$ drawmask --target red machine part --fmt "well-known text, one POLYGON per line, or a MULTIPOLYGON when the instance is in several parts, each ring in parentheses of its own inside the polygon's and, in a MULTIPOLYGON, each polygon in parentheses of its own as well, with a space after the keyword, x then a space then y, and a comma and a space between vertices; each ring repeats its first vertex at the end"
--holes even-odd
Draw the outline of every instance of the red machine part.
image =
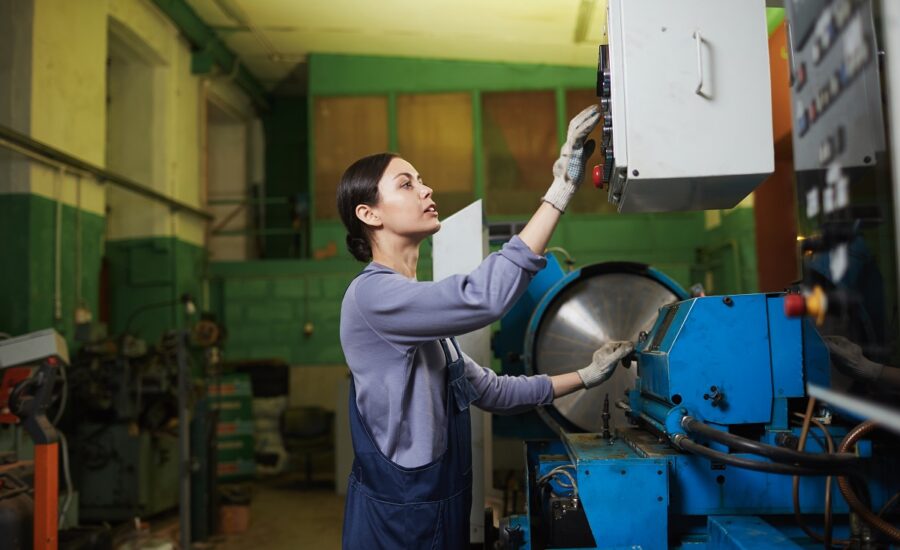
POLYGON ((806 314, 806 300, 802 295, 796 294, 790 294, 786 296, 785 295, 784 308, 786 316, 790 318, 800 317, 806 314))
POLYGON ((603 174, 601 165, 594 165, 593 170, 592 177, 595 188, 600 189, 604 188, 603 174))
POLYGON ((58 549, 58 503, 59 487, 58 483, 59 459, 59 444, 54 442, 49 444, 35 445, 35 480, 34 484, 35 504, 35 510, 33 530, 34 549, 53 550, 58 549))
POLYGON ((17 384, 29 378, 32 373, 32 367, 13 367, 2 371, 2 377, 0 377, 0 424, 15 424, 20 422, 19 418, 10 412, 8 403, 10 394, 17 384))

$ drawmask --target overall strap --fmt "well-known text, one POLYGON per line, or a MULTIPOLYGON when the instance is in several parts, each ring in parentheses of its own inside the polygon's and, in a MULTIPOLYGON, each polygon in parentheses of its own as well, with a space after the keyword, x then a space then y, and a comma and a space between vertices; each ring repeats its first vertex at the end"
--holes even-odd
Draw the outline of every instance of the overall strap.
POLYGON ((450 340, 452 343, 455 349, 458 358, 462 360, 462 353, 458 343, 455 337, 451 337, 450 340))
MULTIPOLYGON (((445 365, 449 365, 453 363, 454 359, 452 357, 448 346, 447 345, 447 339, 440 339, 439 342, 442 348, 445 358, 445 365)), ((451 339, 457 351, 458 357, 461 357, 460 351, 458 346, 454 338, 451 339)))

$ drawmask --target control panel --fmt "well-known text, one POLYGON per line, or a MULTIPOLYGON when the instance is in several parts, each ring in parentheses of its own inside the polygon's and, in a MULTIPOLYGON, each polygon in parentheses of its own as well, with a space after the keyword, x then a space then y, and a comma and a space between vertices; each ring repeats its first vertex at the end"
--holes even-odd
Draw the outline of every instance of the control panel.
POLYGON ((765 0, 673 2, 669 0, 609 0, 607 21, 609 45, 600 49, 596 89, 604 112, 601 155, 602 168, 597 169, 597 186, 608 187, 608 200, 622 212, 651 212, 732 208, 774 171, 774 158, 765 0))
POLYGON ((602 116, 601 139, 599 146, 599 156, 601 164, 597 168, 594 175, 594 185, 599 188, 605 188, 609 186, 612 176, 615 161, 613 143, 613 130, 611 77, 609 65, 609 47, 601 44, 598 56, 598 65, 596 91, 599 101, 602 116))
POLYGON ((860 344, 868 356, 887 361, 893 353, 890 342, 897 327, 891 327, 896 301, 890 288, 896 279, 890 159, 887 153, 880 64, 877 4, 871 0, 788 0, 785 5, 789 33, 794 164, 797 182, 799 239, 804 266, 800 294, 787 301, 788 315, 813 315, 823 334, 840 334, 860 344))
MULTIPOLYGON (((841 167, 853 167, 875 164, 876 154, 885 150, 880 82, 876 62, 876 46, 872 4, 870 0, 836 0, 829 2, 802 0, 788 3, 792 51, 792 105, 794 120, 795 169, 799 171, 825 169, 834 162, 841 167)), ((842 191, 837 201, 827 211, 847 206, 847 193, 842 191)), ((820 197, 808 205, 815 211, 826 206, 820 197)))

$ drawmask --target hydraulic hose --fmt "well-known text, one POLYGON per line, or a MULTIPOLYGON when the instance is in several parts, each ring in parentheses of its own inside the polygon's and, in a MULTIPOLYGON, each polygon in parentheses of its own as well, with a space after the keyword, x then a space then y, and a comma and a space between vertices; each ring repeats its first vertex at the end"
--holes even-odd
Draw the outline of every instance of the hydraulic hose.
MULTIPOLYGON (((848 477, 838 477, 838 487, 851 509, 859 515, 861 519, 890 538, 896 543, 900 543, 900 530, 876 515, 860 499, 853 488, 848 477)), ((846 452, 855 447, 857 441, 877 428, 877 424, 871 421, 867 421, 860 424, 847 433, 838 448, 838 452, 846 452)))
POLYGON ((733 455, 717 451, 709 448, 696 442, 684 435, 679 434, 674 437, 674 443, 680 448, 701 456, 729 465, 741 468, 775 474, 803 476, 822 476, 826 474, 820 469, 781 463, 761 461, 733 455))
POLYGON ((727 446, 732 449, 765 457, 774 461, 788 463, 810 468, 815 468, 830 471, 834 470, 844 472, 860 465, 860 458, 850 453, 838 454, 816 453, 808 453, 755 441, 733 434, 718 430, 687 415, 682 421, 682 425, 686 430, 727 446))

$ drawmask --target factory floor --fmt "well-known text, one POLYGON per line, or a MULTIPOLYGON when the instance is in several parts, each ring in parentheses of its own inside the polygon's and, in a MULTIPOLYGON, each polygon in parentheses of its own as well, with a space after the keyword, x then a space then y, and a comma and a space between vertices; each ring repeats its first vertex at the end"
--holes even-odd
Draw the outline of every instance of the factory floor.
POLYGON ((341 545, 341 533, 344 504, 344 497, 335 493, 333 487, 307 488, 300 482, 285 483, 282 479, 278 482, 261 482, 254 485, 250 514, 250 526, 248 531, 235 535, 216 537, 215 550, 273 550, 305 548, 321 550, 339 549, 341 545))

